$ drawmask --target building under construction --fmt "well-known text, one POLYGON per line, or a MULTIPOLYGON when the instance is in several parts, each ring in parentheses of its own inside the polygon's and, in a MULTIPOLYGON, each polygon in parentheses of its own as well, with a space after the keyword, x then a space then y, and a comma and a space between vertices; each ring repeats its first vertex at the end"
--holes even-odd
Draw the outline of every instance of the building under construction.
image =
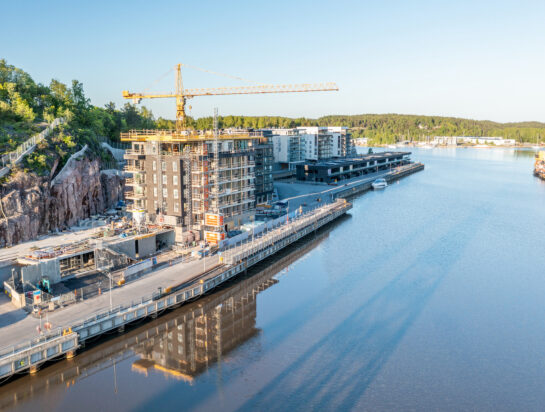
POLYGON ((139 93, 123 91, 122 96, 137 103, 143 99, 176 98, 176 130, 154 130, 132 131, 121 134, 121 141, 132 142, 132 149, 126 152, 127 170, 134 176, 126 182, 132 189, 125 197, 133 202, 131 206, 135 220, 169 224, 180 228, 179 242, 203 237, 209 243, 217 244, 226 237, 227 232, 254 218, 256 202, 269 201, 272 197, 272 166, 273 154, 272 147, 263 133, 244 130, 230 130, 218 132, 216 123, 213 131, 195 131, 187 128, 186 101, 195 97, 207 96, 335 91, 339 88, 333 83, 285 85, 265 85, 211 88, 183 89, 181 63, 175 66, 175 93, 139 93))
POLYGON ((262 133, 243 130, 228 130, 219 132, 177 131, 148 130, 123 133, 121 139, 132 143, 132 148, 126 152, 126 171, 132 173, 132 178, 127 180, 127 185, 131 188, 126 195, 136 220, 167 224, 178 227, 183 234, 191 232, 198 238, 202 236, 210 243, 217 243, 226 238, 226 232, 254 219, 256 202, 256 175, 260 177, 258 194, 262 197, 272 193, 272 180, 269 166, 272 149, 262 133), (260 160, 256 166, 256 158, 260 160))

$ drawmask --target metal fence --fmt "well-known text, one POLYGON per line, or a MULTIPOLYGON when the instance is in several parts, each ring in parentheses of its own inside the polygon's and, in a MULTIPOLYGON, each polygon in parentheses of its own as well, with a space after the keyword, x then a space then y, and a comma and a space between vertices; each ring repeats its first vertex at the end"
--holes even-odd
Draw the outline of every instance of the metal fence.
MULTIPOLYGON (((162 289, 121 305, 104 309, 91 316, 87 316, 71 322, 67 325, 48 332, 35 339, 28 340, 16 345, 0 348, 0 359, 28 349, 67 333, 75 332, 95 323, 100 320, 109 318, 118 313, 145 307, 152 303, 157 304, 157 310, 163 310, 177 302, 183 295, 183 301, 190 300, 204 293, 211 287, 222 282, 216 279, 212 285, 190 282, 183 284, 176 292, 183 291, 175 296, 171 294, 164 294, 162 289)), ((248 256, 261 247, 271 245, 270 241, 277 242, 294 233, 303 226, 308 226, 325 216, 338 212, 344 207, 339 201, 324 208, 318 209, 299 216, 288 224, 281 225, 270 232, 263 235, 261 239, 255 241, 261 243, 257 248, 253 240, 244 242, 239 246, 227 251, 222 252, 223 258, 229 261, 235 262, 243 256, 248 256)), ((223 280, 225 270, 223 265, 213 268, 211 272, 205 273, 206 277, 217 271, 223 280)), ((242 269, 242 265, 230 267, 228 279, 242 269)), ((83 300, 89 291, 83 291, 79 292, 83 300)))
POLYGON ((131 144, 126 142, 114 141, 109 138, 105 136, 97 136, 96 139, 97 141, 102 143, 106 143, 115 149, 120 149, 125 150, 130 148, 131 144))
POLYGON ((37 144, 50 134, 53 129, 59 125, 65 122, 65 118, 57 118, 41 132, 38 134, 33 136, 17 147, 15 150, 0 157, 0 163, 2 168, 14 165, 37 144))

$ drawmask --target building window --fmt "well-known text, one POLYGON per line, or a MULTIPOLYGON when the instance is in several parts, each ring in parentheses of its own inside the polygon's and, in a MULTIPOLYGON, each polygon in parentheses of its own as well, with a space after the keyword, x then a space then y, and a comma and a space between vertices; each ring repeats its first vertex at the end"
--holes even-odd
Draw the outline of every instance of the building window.
POLYGON ((179 212, 179 205, 176 201, 174 204, 174 212, 179 212))
POLYGON ((176 189, 173 190, 173 195, 174 199, 178 199, 178 190, 176 189))
POLYGON ((152 164, 152 167, 154 171, 157 169, 157 165, 155 159, 152 164))
POLYGON ((165 188, 163 188, 162 192, 163 198, 166 198, 167 196, 167 189, 165 188))
POLYGON ((161 162, 161 167, 162 171, 166 171, 166 162, 164 161, 161 162))
POLYGON ((153 189, 154 197, 157 197, 157 187, 154 187, 153 189))
POLYGON ((173 161, 172 165, 172 169, 175 173, 178 169, 177 166, 177 162, 175 161, 173 161))
POLYGON ((165 185, 167 184, 167 177, 166 175, 162 175, 162 184, 165 185))
POLYGON ((157 184, 157 174, 153 174, 153 183, 156 184, 157 184))
POLYGON ((158 203, 155 199, 154 204, 154 214, 157 210, 158 208, 158 203))
POLYGON ((173 183, 174 185, 178 185, 178 177, 179 176, 175 175, 173 177, 173 183))

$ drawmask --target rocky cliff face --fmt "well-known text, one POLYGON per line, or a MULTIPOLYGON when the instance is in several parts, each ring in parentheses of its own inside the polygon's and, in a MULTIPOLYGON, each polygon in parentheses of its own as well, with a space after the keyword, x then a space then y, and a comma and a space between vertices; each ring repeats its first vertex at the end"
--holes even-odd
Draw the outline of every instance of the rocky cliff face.
POLYGON ((116 174, 100 171, 100 164, 98 160, 91 160, 83 156, 70 162, 54 180, 47 178, 21 172, 14 176, 9 183, 0 186, 0 247, 10 246, 21 242, 31 240, 50 231, 61 230, 77 224, 79 220, 101 212, 112 207, 123 197, 124 179, 116 174))

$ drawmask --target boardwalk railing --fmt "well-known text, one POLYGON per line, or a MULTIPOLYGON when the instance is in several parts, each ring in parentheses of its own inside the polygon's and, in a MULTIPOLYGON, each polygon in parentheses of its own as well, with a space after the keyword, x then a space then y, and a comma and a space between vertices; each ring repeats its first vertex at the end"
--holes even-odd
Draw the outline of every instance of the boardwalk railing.
MULTIPOLYGON (((256 262, 274 253, 294 241, 293 236, 299 238, 321 226, 325 217, 329 216, 328 221, 343 213, 351 206, 347 203, 339 201, 332 204, 309 212, 281 225, 254 241, 247 241, 227 251, 222 252, 221 256, 226 264, 221 264, 210 271, 176 287, 168 288, 163 292, 157 291, 124 304, 97 312, 93 315, 72 321, 41 336, 16 345, 0 348, 0 371, 4 368, 5 375, 0 373, 0 378, 11 375, 14 369, 11 365, 17 360, 20 354, 26 355, 35 351, 42 352, 43 344, 50 342, 53 346, 57 345, 58 340, 65 335, 67 331, 78 334, 78 343, 91 337, 100 335, 106 331, 120 327, 135 320, 160 313, 166 309, 196 298, 206 293, 220 284, 235 276, 256 262), (252 262, 245 262, 239 260, 253 255, 252 262), (262 256, 254 256, 259 250, 263 251, 262 256)), ((31 366, 27 363, 21 367, 21 371, 31 366)))
POLYGON ((35 146, 39 143, 51 133, 51 131, 59 125, 65 122, 65 118, 56 118, 52 123, 48 125, 46 129, 30 138, 16 148, 15 150, 0 157, 0 177, 5 176, 13 166, 20 162, 25 155, 30 153, 34 150, 35 146))

